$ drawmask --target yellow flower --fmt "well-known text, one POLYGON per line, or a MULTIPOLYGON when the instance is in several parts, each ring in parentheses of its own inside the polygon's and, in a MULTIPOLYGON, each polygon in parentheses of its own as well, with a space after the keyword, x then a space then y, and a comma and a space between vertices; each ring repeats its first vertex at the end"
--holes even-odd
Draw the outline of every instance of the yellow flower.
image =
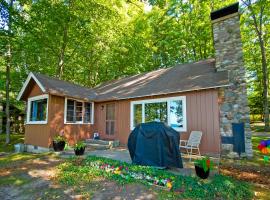
POLYGON ((172 183, 171 182, 167 182, 166 186, 171 189, 172 187, 172 183))
POLYGON ((115 174, 119 175, 120 173, 121 175, 121 171, 117 170, 115 170, 114 173, 115 174))

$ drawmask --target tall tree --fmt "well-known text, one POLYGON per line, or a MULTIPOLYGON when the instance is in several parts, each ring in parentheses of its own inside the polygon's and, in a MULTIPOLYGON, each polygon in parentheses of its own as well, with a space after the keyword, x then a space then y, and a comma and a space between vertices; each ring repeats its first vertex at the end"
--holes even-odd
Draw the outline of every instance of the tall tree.
MULTIPOLYGON (((218 0, 149 0, 147 4, 143 1, 137 0, 42 0, 35 1, 21 0, 14 0, 12 35, 11 41, 12 59, 10 73, 11 80, 17 80, 10 82, 10 100, 18 104, 14 100, 23 82, 30 71, 38 72, 91 87, 105 81, 121 77, 149 71, 164 67, 169 67, 179 63, 192 62, 214 56, 210 12, 234 2, 235 0, 222 1, 218 0)), ((251 11, 255 12, 256 21, 259 25, 260 2, 268 2, 265 0, 260 0, 250 5, 251 9, 245 7, 241 25, 245 56, 245 62, 248 67, 249 88, 251 105, 257 105, 253 112, 261 112, 257 100, 264 98, 263 87, 264 79, 261 64, 261 50, 251 11)), ((269 24, 269 13, 268 9, 263 9, 262 18, 262 41, 264 42, 266 63, 269 58, 269 24)), ((7 53, 7 29, 1 36, 0 45, 7 53)), ((6 63, 3 69, 1 65, 0 76, 6 72, 6 63)), ((10 7, 7 0, 0 0, 6 3, 6 8, 10 7)), ((4 84, 0 84, 0 90, 5 90, 4 84)), ((0 58, 0 65, 4 60, 0 58)), ((5 64, 8 60, 5 56, 5 64)), ((4 82, 1 77, 0 83, 4 82)))
POLYGON ((9 2, 3 2, 1 7, 5 9, 7 11, 8 15, 6 29, 7 36, 6 49, 6 86, 5 84, 6 91, 5 89, 6 95, 5 113, 6 119, 6 144, 9 144, 10 142, 10 78, 11 58, 11 50, 12 26, 12 18, 13 6, 14 0, 10 0, 9 2))
POLYGON ((265 24, 266 19, 265 12, 267 12, 267 7, 268 9, 270 5, 269 1, 265 0, 259 0, 255 2, 250 0, 242 0, 243 4, 246 6, 247 12, 247 14, 246 12, 248 22, 252 25, 251 27, 254 31, 256 35, 256 40, 254 40, 258 43, 260 51, 262 79, 263 93, 263 107, 264 113, 265 131, 270 131, 269 112, 268 92, 269 86, 269 75, 267 63, 266 50, 265 36, 267 32, 264 26, 265 24))
MULTIPOLYGON (((18 33, 22 23, 23 18, 20 14, 22 3, 18 0, 1 0, 0 3, 1 12, 0 13, 0 36, 1 40, 0 41, 0 66, 5 65, 5 69, 0 68, 0 75, 4 77, 5 75, 5 87, 0 84, 0 94, 5 90, 5 99, 4 103, 5 107, 6 129, 6 144, 10 143, 10 135, 11 129, 10 131, 11 120, 10 105, 14 104, 15 98, 14 98, 16 94, 14 88, 18 87, 19 83, 11 80, 18 80, 18 74, 16 71, 20 70, 15 59, 14 61, 14 55, 18 55, 22 53, 17 48, 17 44, 20 39, 19 34, 23 32, 18 33), (12 85, 15 83, 16 86, 12 85)), ((0 82, 2 82, 2 77, 0 82)))

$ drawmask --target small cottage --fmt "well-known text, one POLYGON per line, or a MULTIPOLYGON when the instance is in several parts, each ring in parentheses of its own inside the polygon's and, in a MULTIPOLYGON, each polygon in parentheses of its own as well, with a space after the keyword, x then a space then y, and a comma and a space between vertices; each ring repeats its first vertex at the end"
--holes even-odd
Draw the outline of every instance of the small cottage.
POLYGON ((30 73, 19 94, 18 99, 26 102, 27 108, 27 118, 25 128, 25 143, 34 148, 46 149, 51 146, 53 137, 62 131, 71 145, 82 139, 92 138, 94 133, 98 132, 103 139, 117 139, 122 144, 126 144, 129 134, 137 124, 145 122, 156 121, 164 122, 179 132, 182 139, 187 138, 192 130, 201 130, 203 134, 200 148, 202 153, 209 154, 217 154, 221 151, 227 154, 235 151, 235 142, 227 142, 234 138, 233 123, 244 123, 244 134, 245 152, 248 156, 252 156, 250 123, 249 125, 249 110, 247 102, 246 86, 240 30, 238 7, 238 3, 211 13, 215 52, 215 58, 192 63, 179 65, 169 68, 165 68, 108 82, 94 88, 88 88, 37 73, 30 73))

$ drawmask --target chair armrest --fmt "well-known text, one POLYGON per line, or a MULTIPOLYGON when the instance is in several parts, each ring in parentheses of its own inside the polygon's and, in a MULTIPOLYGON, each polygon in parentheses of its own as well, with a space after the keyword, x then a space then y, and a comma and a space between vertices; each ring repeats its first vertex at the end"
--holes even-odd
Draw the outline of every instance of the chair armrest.
POLYGON ((200 148, 199 147, 200 144, 195 143, 191 143, 189 146, 200 148))
POLYGON ((180 144, 179 142, 180 146, 183 142, 185 146, 186 145, 187 145, 188 140, 180 140, 180 144))

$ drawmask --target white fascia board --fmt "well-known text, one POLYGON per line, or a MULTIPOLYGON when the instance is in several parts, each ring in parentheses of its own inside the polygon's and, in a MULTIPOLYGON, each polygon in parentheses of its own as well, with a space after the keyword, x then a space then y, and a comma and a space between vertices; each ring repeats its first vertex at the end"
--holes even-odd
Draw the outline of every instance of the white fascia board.
POLYGON ((23 86, 20 91, 17 97, 18 102, 21 98, 25 90, 31 79, 31 78, 34 79, 34 80, 38 85, 42 91, 42 92, 46 92, 45 88, 44 87, 34 75, 32 72, 30 72, 26 80, 23 85, 23 86))

